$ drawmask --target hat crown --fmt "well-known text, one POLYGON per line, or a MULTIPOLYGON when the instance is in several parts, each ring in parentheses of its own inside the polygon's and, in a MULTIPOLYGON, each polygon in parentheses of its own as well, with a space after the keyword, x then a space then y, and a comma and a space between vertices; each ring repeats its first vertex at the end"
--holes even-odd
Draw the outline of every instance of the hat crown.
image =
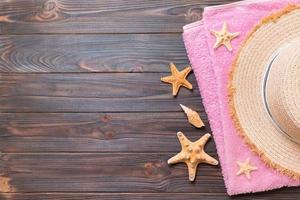
POLYGON ((271 61, 266 74, 265 89, 265 102, 267 106, 268 111, 272 120, 279 129, 286 134, 293 140, 300 143, 300 50, 300 38, 299 40, 295 40, 287 44, 282 47, 271 61))

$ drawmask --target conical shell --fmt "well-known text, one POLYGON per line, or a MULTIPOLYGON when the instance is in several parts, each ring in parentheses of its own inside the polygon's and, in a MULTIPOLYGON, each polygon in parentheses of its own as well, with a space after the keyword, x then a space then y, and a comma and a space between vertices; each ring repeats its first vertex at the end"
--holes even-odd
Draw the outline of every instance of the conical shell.
POLYGON ((181 107, 186 114, 188 119, 189 123, 198 128, 200 128, 204 126, 204 124, 197 112, 181 104, 180 105, 181 107))

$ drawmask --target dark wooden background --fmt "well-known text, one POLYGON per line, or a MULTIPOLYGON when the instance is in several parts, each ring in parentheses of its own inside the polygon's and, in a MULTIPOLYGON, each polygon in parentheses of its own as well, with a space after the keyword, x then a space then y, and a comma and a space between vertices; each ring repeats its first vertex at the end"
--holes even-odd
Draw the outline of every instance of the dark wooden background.
MULTIPOLYGON (((192 92, 182 88, 177 98, 172 98, 170 86, 160 82, 160 77, 169 74, 168 62, 175 62, 180 69, 189 64, 181 37, 182 26, 200 19, 204 7, 214 5, 233 2, 232 0, 1 0, 0 5, 0 150, 0 199, 24 200, 47 199, 51 200, 108 199, 142 200, 167 199, 228 199, 219 167, 203 165, 199 166, 196 182, 192 184, 188 181, 187 168, 183 163, 169 167, 166 163, 167 159, 181 149, 176 137, 176 131, 184 131, 189 138, 195 140, 205 133, 210 131, 206 115, 202 106, 194 75, 189 77, 195 88, 192 92), (179 106, 180 102, 199 111, 207 126, 199 131, 187 123, 185 116, 179 106)), ((300 188, 285 189, 253 195, 238 196, 233 199, 283 199, 300 198, 300 188)), ((215 145, 212 139, 207 146, 207 152, 217 158, 215 145)))

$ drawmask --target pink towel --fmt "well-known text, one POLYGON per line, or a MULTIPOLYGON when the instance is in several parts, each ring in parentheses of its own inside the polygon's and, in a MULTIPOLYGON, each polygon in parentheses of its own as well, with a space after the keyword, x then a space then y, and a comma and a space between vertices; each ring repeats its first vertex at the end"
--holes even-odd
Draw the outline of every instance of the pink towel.
POLYGON ((183 36, 188 55, 199 85, 205 108, 208 115, 211 127, 217 147, 217 149, 228 194, 233 195, 245 193, 264 191, 279 188, 286 186, 300 186, 300 181, 296 181, 272 169, 268 168, 258 156, 250 150, 238 135, 229 114, 227 91, 228 75, 233 60, 239 48, 239 46, 246 36, 262 18, 268 16, 273 12, 282 9, 290 3, 300 3, 300 0, 261 0, 259 1, 250 0, 227 5, 210 7, 205 8, 202 21, 197 22, 185 26, 183 36), (232 40, 233 50, 231 53, 223 46, 216 50, 212 48, 215 42, 215 38, 210 32, 210 30, 221 30, 222 26, 226 20, 230 32, 240 32, 239 38, 232 40), (245 175, 237 176, 236 174, 239 168, 235 161, 244 161, 250 157, 251 164, 259 168, 251 173, 251 179, 247 179, 245 175))

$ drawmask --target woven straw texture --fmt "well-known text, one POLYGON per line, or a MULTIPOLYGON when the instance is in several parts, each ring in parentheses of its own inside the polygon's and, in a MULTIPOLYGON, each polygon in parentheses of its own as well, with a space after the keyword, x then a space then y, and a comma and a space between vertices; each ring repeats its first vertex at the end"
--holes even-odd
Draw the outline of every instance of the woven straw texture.
MULTIPOLYGON (((242 46, 233 64, 230 80, 229 89, 229 98, 232 115, 234 122, 240 133, 245 139, 246 143, 265 161, 267 165, 294 178, 300 178, 300 145, 294 142, 277 128, 266 111, 263 98, 263 91, 262 89, 266 67, 279 49, 299 36, 300 30, 300 9, 296 6, 289 6, 282 11, 274 14, 262 20, 249 35, 242 46)), ((298 109, 288 104, 287 116, 293 117, 294 112, 290 109, 298 109)), ((293 94, 284 94, 281 102, 276 102, 280 104, 291 97, 286 97, 286 95, 295 95, 293 94)), ((300 86, 288 86, 294 91, 293 87, 298 87, 300 86)), ((286 122, 279 120, 281 124, 286 122)), ((269 87, 268 92, 273 90, 269 87)))
POLYGON ((266 105, 270 113, 270 116, 274 123, 283 133, 287 135, 296 142, 300 141, 300 101, 299 102, 300 96, 300 51, 299 53, 300 45, 300 40, 298 39, 293 41, 279 51, 279 53, 274 60, 272 65, 270 65, 270 69, 266 81, 265 93, 266 95, 266 105))

